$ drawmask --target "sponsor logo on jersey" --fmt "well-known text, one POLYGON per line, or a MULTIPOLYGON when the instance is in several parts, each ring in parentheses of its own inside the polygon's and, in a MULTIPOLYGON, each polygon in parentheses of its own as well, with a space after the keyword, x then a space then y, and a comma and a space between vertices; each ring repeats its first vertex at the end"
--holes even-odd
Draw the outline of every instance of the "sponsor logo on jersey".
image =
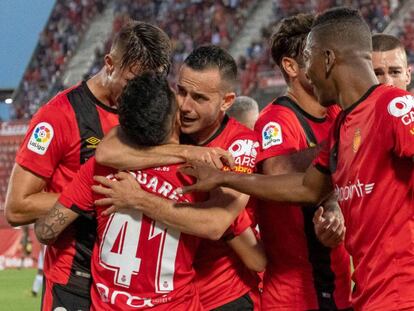
POLYGON ((356 153, 358 151, 361 144, 361 132, 359 128, 357 128, 354 134, 353 143, 352 148, 354 153, 356 153))
MULTIPOLYGON (((249 139, 240 139, 233 142, 228 149, 234 158, 235 166, 232 170, 236 172, 245 173, 252 173, 256 163, 257 151, 258 146, 259 148, 259 142, 249 139)), ((231 169, 227 166, 223 168, 224 171, 228 171, 231 169)))
POLYGON ((276 122, 270 122, 265 125, 265 126, 262 131, 262 147, 263 149, 267 149, 273 146, 279 145, 283 142, 281 126, 276 122))
POLYGON ((90 137, 85 141, 89 144, 85 147, 90 148, 97 148, 97 146, 100 142, 100 139, 97 138, 92 136, 93 137, 90 137))
POLYGON ((173 298, 167 296, 163 296, 152 298, 147 298, 136 296, 131 295, 129 292, 125 291, 115 290, 107 286, 102 283, 97 283, 96 287, 101 299, 104 303, 108 303, 114 305, 120 305, 124 303, 130 307, 139 309, 140 308, 154 307, 158 304, 162 303, 166 303, 170 302, 173 298))
POLYGON ((349 182, 348 185, 340 187, 341 186, 335 185, 335 192, 338 198, 339 202, 353 199, 354 197, 361 198, 365 196, 371 194, 374 189, 375 183, 362 183, 358 178, 357 181, 353 183, 349 182))
POLYGON ((413 112, 414 104, 414 100, 413 96, 409 95, 405 95, 407 96, 398 97, 393 99, 388 105, 388 110, 389 114, 395 117, 400 118, 401 118, 401 122, 406 126, 411 124, 414 123, 414 110, 413 112))
POLYGON ((33 131, 30 139, 27 145, 27 148, 32 151, 38 154, 43 155, 45 154, 52 140, 54 135, 54 131, 52 126, 48 123, 46 122, 42 122, 37 125, 33 131))

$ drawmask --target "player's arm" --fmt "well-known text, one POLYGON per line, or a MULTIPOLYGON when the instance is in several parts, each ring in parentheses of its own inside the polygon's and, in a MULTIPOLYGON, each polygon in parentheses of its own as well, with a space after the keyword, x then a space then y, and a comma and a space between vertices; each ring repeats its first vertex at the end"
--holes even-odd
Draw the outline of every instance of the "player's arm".
POLYGON ((251 227, 249 227, 239 235, 227 241, 227 243, 239 257, 248 268, 256 272, 263 272, 265 269, 267 264, 267 260, 262 243, 256 237, 251 227))
POLYGON ((53 206, 56 202, 59 194, 45 192, 43 191, 46 185, 46 180, 42 177, 36 175, 18 164, 15 164, 10 177, 6 199, 5 206, 5 213, 7 221, 13 226, 18 226, 34 222, 38 218, 45 215, 53 206))
POLYGON ((293 173, 301 173, 306 171, 306 170, 315 158, 319 152, 319 148, 315 147, 299 151, 286 155, 280 155, 273 157, 271 157, 263 161, 262 166, 261 164, 262 172, 266 175, 279 175, 293 173))
POLYGON ((61 204, 57 202, 52 209, 45 216, 38 219, 35 223, 35 232, 38 239, 41 243, 49 245, 54 243, 57 238, 65 229, 69 225, 80 215, 72 211, 61 204))
POLYGON ((233 159, 230 153, 220 148, 206 148, 193 146, 173 144, 167 144, 159 146, 135 148, 124 143, 117 126, 109 132, 100 143, 96 151, 96 161, 100 164, 121 170, 132 169, 141 169, 190 161, 197 159, 221 169, 224 164, 233 166, 233 159))
POLYGON ((183 187, 182 192, 199 191, 204 192, 209 191, 218 187, 227 187, 250 195, 260 199, 273 201, 312 204, 317 204, 323 200, 332 190, 332 186, 330 176, 323 173, 312 165, 303 173, 288 174, 275 176, 255 174, 247 175, 230 172, 223 172, 200 163, 195 163, 181 170, 185 173, 197 177, 197 183, 190 186, 183 187))
POLYGON ((249 197, 241 194, 231 189, 218 188, 211 192, 209 201, 190 204, 176 204, 172 201, 160 197, 142 190, 136 180, 128 173, 121 172, 116 175, 118 181, 112 181, 100 176, 94 178, 101 185, 95 185, 92 188, 96 193, 106 196, 106 198, 95 201, 95 205, 108 205, 112 206, 103 213, 108 214, 123 208, 133 208, 141 211, 149 217, 162 222, 182 232, 208 239, 217 240, 221 238, 223 234, 232 223, 246 205, 249 197))

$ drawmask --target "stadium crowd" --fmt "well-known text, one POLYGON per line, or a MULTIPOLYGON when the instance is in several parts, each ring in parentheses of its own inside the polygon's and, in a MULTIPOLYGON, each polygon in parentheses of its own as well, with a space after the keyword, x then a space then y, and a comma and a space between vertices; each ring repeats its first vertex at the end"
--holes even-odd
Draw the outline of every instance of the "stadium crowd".
MULTIPOLYGON (((273 0, 273 16, 268 26, 261 29, 261 37, 252 41, 245 54, 239 58, 238 62, 241 73, 240 77, 242 94, 249 95, 259 86, 262 77, 274 77, 274 64, 270 56, 269 44, 268 44, 271 32, 282 18, 303 12, 321 12, 330 7, 337 6, 347 6, 356 7, 360 9, 362 15, 368 23, 374 33, 382 32, 390 21, 392 15, 399 5, 399 1, 391 0, 378 0, 374 1, 356 0, 333 0, 305 1, 273 0)), ((401 32, 401 36, 405 36, 404 42, 409 52, 409 56, 413 55, 412 49, 414 40, 410 40, 414 37, 413 24, 411 19, 407 19, 401 32)), ((281 74, 276 68, 276 72, 281 79, 281 74)), ((413 18, 414 13, 410 14, 413 18)))
POLYGON ((95 14, 101 13, 108 0, 58 0, 53 8, 46 26, 40 35, 38 43, 22 80, 17 99, 15 115, 15 119, 27 119, 31 117, 45 101, 49 98, 50 94, 55 93, 62 88, 60 77, 66 63, 76 49, 82 36, 95 14))

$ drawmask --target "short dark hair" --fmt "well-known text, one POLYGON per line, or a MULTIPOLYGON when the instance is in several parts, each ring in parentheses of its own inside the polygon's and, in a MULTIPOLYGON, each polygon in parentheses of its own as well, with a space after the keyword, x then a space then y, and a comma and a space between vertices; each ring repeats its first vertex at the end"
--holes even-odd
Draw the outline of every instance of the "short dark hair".
POLYGON ((373 51, 380 52, 388 51, 393 50, 398 48, 403 50, 405 52, 405 48, 401 41, 396 37, 388 34, 374 34, 372 37, 373 51))
POLYGON ((233 87, 234 87, 237 80, 237 65, 234 59, 227 51, 220 47, 213 45, 205 45, 197 48, 191 52, 189 56, 185 59, 184 64, 190 68, 194 70, 199 70, 199 71, 207 69, 216 68, 219 70, 221 78, 228 83, 233 87))
POLYGON ((121 96, 120 104, 118 109, 121 135, 129 144, 145 146, 153 146, 165 143, 170 136, 176 112, 176 107, 175 96, 168 84, 164 75, 149 73, 145 73, 129 81, 126 86, 121 96))
POLYGON ((121 68, 131 67, 137 64, 141 66, 142 71, 168 72, 170 65, 170 56, 172 50, 170 40, 167 34, 158 27, 148 23, 139 21, 129 21, 120 31, 113 40, 111 50, 119 50, 121 54, 121 68))
POLYGON ((348 48, 357 49, 358 51, 367 50, 372 51, 372 42, 370 29, 358 10, 347 7, 335 7, 317 15, 312 26, 311 32, 319 34, 322 39, 323 39, 324 43, 339 46, 342 48, 348 48))
POLYGON ((286 81, 289 79, 282 65, 282 61, 283 57, 289 57, 294 59, 300 66, 304 66, 303 57, 303 53, 304 43, 309 32, 310 32, 314 18, 314 14, 307 14, 301 13, 294 16, 288 17, 281 20, 276 27, 270 38, 270 42, 272 58, 279 67, 286 81))

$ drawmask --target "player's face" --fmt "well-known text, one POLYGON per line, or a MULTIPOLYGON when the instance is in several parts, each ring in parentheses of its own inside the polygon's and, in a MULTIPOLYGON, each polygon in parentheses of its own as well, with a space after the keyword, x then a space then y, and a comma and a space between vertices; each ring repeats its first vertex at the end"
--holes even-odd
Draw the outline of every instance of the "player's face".
POLYGON ((123 68, 121 66, 121 60, 117 57, 109 54, 105 56, 105 68, 107 75, 107 79, 105 87, 109 90, 111 103, 113 105, 118 106, 120 97, 122 92, 128 81, 132 79, 137 76, 140 72, 139 65, 132 66, 128 66, 123 68))
POLYGON ((411 69, 407 65, 407 61, 405 51, 403 51, 399 48, 387 51, 377 51, 372 53, 372 61, 374 70, 377 77, 380 83, 391 85, 402 89, 406 90, 407 87, 411 80, 411 69))
POLYGON ((318 41, 316 36, 314 36, 311 31, 307 38, 303 54, 306 75, 310 80, 310 84, 312 87, 314 95, 322 106, 327 107, 336 103, 336 96, 333 82, 330 74, 326 74, 326 65, 324 52, 321 45, 318 41))
POLYGON ((228 93, 223 90, 219 69, 194 70, 183 64, 179 74, 177 86, 177 97, 180 113, 181 131, 185 134, 190 135, 197 143, 201 143, 208 139, 218 128, 220 125, 222 117, 227 109, 230 107, 234 99, 234 93, 228 93))

